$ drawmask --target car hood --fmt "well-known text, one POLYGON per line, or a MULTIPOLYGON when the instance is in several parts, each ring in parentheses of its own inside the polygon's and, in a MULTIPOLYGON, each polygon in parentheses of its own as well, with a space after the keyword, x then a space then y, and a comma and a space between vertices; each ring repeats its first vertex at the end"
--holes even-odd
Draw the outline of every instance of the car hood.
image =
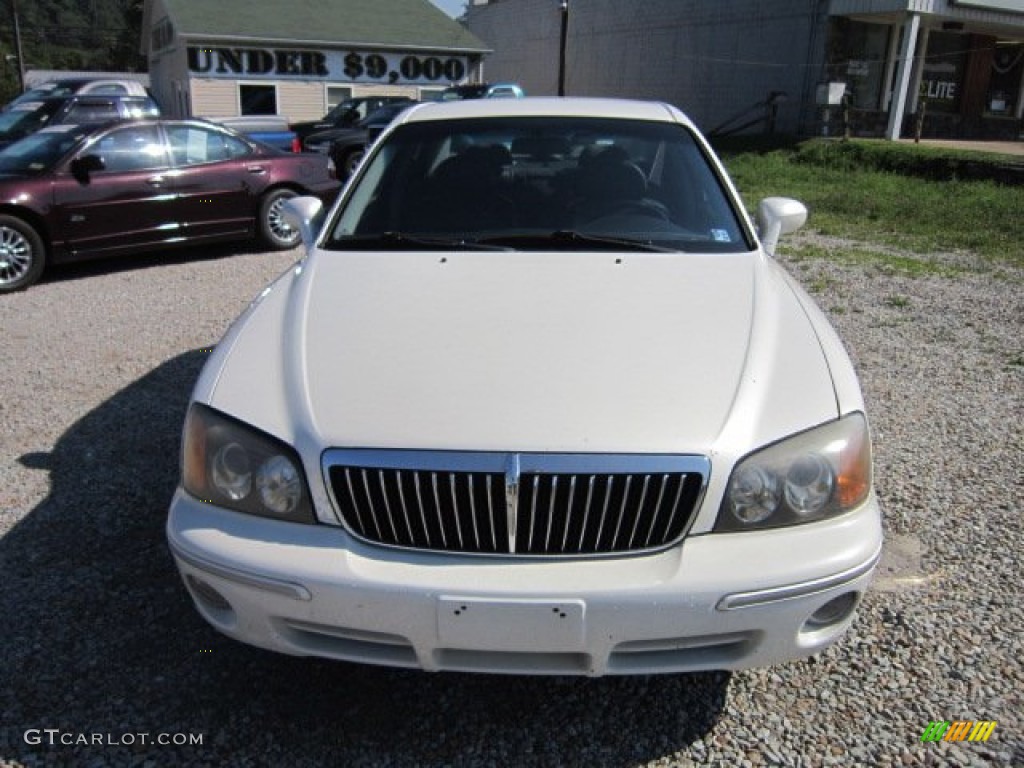
POLYGON ((705 452, 769 441, 836 417, 837 405, 829 369, 813 328, 780 268, 759 254, 665 254, 438 252, 396 253, 320 252, 306 260, 229 334, 218 373, 208 376, 210 404, 301 446, 378 447, 467 450, 666 453, 705 452))
POLYGON ((289 123, 289 127, 294 131, 307 130, 324 130, 329 129, 332 127, 331 123, 320 121, 304 121, 300 122, 289 123))

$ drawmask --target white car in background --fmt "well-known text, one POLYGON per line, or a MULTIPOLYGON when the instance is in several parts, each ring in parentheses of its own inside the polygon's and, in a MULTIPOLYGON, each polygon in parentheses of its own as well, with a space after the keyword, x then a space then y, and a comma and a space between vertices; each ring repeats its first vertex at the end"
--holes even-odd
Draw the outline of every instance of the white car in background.
POLYGON ((289 202, 306 243, 307 255, 259 296, 215 348, 195 388, 185 424, 181 483, 171 504, 167 530, 171 551, 200 614, 219 631, 245 642, 286 653, 433 670, 596 675, 735 669, 796 659, 825 648, 849 628, 882 550, 880 512, 872 487, 869 429, 855 372, 833 328, 799 285, 772 258, 777 239, 807 218, 803 205, 780 197, 761 202, 756 231, 724 171, 690 120, 670 105, 614 100, 514 99, 423 104, 408 109, 387 129, 329 214, 309 197, 289 202))

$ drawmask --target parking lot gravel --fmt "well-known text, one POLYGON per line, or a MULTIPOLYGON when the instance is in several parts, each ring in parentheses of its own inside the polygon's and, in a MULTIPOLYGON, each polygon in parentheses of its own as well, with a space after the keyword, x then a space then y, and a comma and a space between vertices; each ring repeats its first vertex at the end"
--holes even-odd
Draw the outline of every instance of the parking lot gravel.
MULTIPOLYGON (((686 676, 585 679, 436 674, 279 656, 219 636, 193 611, 166 547, 162 525, 177 476, 180 429, 190 389, 207 353, 248 300, 297 256, 234 248, 147 257, 60 269, 29 291, 0 298, 0 767, 23 766, 918 766, 1024 766, 1021 568, 1024 435, 1024 272, 963 256, 934 257, 941 268, 901 271, 882 258, 802 259, 796 246, 785 261, 836 323, 862 379, 875 441, 875 471, 888 534, 883 565, 851 631, 837 646, 812 659, 767 669, 686 676), (998 721, 987 743, 924 743, 920 738, 930 721, 998 721)), ((816 241, 817 252, 858 246, 816 241)))

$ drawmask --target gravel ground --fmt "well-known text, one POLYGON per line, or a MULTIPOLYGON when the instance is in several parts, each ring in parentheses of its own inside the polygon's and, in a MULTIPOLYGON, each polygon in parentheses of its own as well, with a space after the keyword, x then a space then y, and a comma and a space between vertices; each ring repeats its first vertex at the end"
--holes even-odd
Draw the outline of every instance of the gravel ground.
POLYGON ((235 249, 212 251, 192 260, 166 255, 62 270, 28 292, 0 298, 0 434, 0 633, 0 766, 321 766, 675 766, 1024 765, 1021 577, 1022 525, 1022 272, 976 268, 959 256, 957 273, 911 277, 875 266, 792 260, 790 264, 837 324, 861 374, 875 435, 877 483, 889 533, 883 571, 845 640, 816 658, 788 665, 727 675, 585 679, 437 675, 277 656, 238 644, 213 632, 192 609, 164 544, 163 521, 176 478, 179 434, 188 394, 208 348, 262 285, 286 267, 295 254, 264 254, 235 249), (919 738, 930 720, 998 720, 989 743, 923 744, 919 738), (154 744, 162 733, 202 744, 154 744))

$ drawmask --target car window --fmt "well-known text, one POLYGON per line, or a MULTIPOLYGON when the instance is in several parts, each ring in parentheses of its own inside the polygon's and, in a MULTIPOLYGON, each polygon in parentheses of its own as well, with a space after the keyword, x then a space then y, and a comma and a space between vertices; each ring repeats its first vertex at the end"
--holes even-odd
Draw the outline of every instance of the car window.
POLYGON ((107 84, 101 84, 89 88, 89 93, 102 94, 127 94, 128 90, 125 86, 115 83, 109 83, 107 84))
POLYGON ((563 236, 570 233, 625 239, 680 250, 736 253, 753 247, 717 171, 690 131, 675 123, 602 118, 495 117, 459 120, 412 122, 400 125, 374 154, 338 213, 328 246, 335 248, 359 247, 372 237, 402 235, 446 242, 491 242, 523 249, 551 248, 551 235, 561 234, 559 248, 593 246, 595 242, 563 236))
POLYGON ((24 102, 0 114, 0 135, 10 139, 29 134, 47 124, 54 114, 60 108, 60 102, 55 100, 49 100, 44 102, 24 102))
POLYGON ((43 129, 14 143, 0 152, 0 173, 9 173, 33 175, 42 173, 50 169, 63 158, 88 135, 90 129, 73 125, 59 125, 43 129))
POLYGON ((55 83, 49 83, 29 90, 20 95, 8 103, 6 108, 10 108, 16 105, 28 102, 57 97, 65 97, 74 94, 74 88, 65 86, 55 83))
POLYGON ((195 165, 232 159, 250 154, 252 150, 246 143, 223 132, 197 125, 170 125, 166 127, 173 162, 175 166, 195 165))
POLYGON ((412 104, 399 103, 382 106, 373 111, 358 124, 363 127, 388 125, 395 117, 406 109, 412 104))
POLYGON ((62 120, 63 122, 70 123, 100 122, 117 119, 121 116, 116 101, 80 101, 70 105, 62 120))
POLYGON ((323 121, 332 123, 339 121, 348 123, 355 122, 363 116, 359 111, 360 102, 354 102, 351 100, 347 100, 340 103, 333 108, 324 116, 323 121))
POLYGON ((119 100, 124 115, 131 118, 136 118, 159 117, 160 113, 159 108, 154 100, 148 97, 129 97, 119 100))
POLYGON ((140 124, 121 127, 104 135, 88 149, 88 153, 97 154, 104 160, 104 172, 121 172, 159 169, 167 166, 166 152, 158 130, 155 125, 140 124))

